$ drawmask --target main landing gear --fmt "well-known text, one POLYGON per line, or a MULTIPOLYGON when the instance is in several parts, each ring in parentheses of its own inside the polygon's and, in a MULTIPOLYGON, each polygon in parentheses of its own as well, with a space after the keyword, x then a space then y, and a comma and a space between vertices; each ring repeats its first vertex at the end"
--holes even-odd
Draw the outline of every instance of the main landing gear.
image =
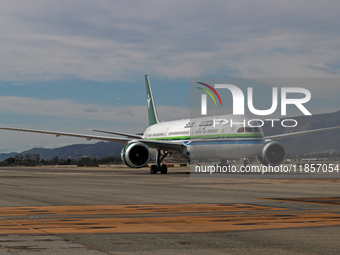
POLYGON ((156 161, 156 165, 151 165, 150 168, 150 174, 157 174, 158 171, 162 172, 160 173, 163 174, 167 174, 167 165, 161 163, 164 158, 168 156, 171 156, 172 153, 169 151, 159 149, 157 150, 156 161))

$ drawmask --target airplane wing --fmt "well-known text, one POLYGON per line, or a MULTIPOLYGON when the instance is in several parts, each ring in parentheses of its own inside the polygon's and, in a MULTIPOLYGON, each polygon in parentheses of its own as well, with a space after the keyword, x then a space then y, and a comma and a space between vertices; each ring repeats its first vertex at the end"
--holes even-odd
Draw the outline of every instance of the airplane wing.
POLYGON ((155 140, 139 139, 134 139, 123 137, 116 137, 98 136, 83 134, 70 133, 62 132, 50 131, 40 130, 28 129, 16 128, 4 127, 0 127, 0 129, 7 130, 25 132, 56 135, 56 137, 64 136, 73 137, 84 138, 87 140, 97 140, 113 142, 122 143, 127 143, 132 140, 137 140, 145 144, 151 148, 158 149, 172 150, 181 151, 186 148, 186 146, 183 142, 177 141, 172 142, 155 140))
POLYGON ((108 131, 95 129, 89 129, 92 131, 103 133, 118 135, 123 136, 129 137, 131 138, 142 139, 142 136, 141 135, 131 134, 119 132, 108 131))
POLYGON ((335 129, 339 129, 340 127, 340 126, 334 126, 336 127, 331 127, 318 129, 302 131, 290 133, 275 135, 270 136, 266 136, 265 139, 269 139, 276 140, 285 138, 290 137, 302 135, 323 131, 331 130, 335 129))

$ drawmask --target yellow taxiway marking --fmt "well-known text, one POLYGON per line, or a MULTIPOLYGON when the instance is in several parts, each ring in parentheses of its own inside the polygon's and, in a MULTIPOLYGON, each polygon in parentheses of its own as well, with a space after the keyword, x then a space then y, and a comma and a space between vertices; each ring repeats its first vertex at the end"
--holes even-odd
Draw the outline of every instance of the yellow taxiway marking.
POLYGON ((340 197, 296 197, 294 198, 264 198, 262 199, 268 200, 272 200, 285 202, 289 202, 308 203, 318 204, 329 205, 333 205, 340 206, 340 197))
POLYGON ((289 180, 285 179, 281 180, 282 179, 267 179, 263 180, 259 179, 255 179, 253 180, 241 180, 239 181, 244 183, 248 183, 275 184, 292 184, 301 183, 305 184, 320 183, 336 183, 340 182, 340 179, 293 179, 289 180))
POLYGON ((84 215, 99 214, 139 214, 146 213, 144 214, 159 213, 178 213, 201 212, 213 212, 244 211, 252 211, 283 210, 285 209, 262 206, 239 204, 164 204, 162 205, 106 205, 84 206, 45 206, 23 207, 0 207, 0 217, 9 215, 13 216, 28 215, 76 215, 80 214, 84 215))
POLYGON ((84 234, 91 233, 170 233, 203 232, 232 231, 289 228, 331 226, 340 226, 340 214, 333 212, 290 211, 280 208, 238 204, 174 204, 172 205, 118 205, 96 206, 53 206, 31 207, 0 207, 0 234, 36 234, 47 233, 51 234, 64 233, 84 234))

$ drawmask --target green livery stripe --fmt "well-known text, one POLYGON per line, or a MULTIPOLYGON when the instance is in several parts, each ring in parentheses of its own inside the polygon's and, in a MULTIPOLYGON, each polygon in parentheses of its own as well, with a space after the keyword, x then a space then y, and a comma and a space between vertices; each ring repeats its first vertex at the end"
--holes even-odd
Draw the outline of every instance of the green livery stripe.
POLYGON ((237 137, 240 138, 238 137, 254 138, 263 138, 263 135, 259 133, 260 134, 250 134, 244 133, 246 134, 227 134, 226 136, 227 138, 232 137, 230 138, 237 137))
POLYGON ((263 138, 263 135, 261 134, 227 134, 226 136, 219 134, 215 135, 204 135, 186 136, 181 136, 167 137, 147 138, 147 140, 187 140, 203 138, 204 139, 212 139, 221 138, 222 135, 222 139, 225 138, 229 139, 236 138, 263 138))

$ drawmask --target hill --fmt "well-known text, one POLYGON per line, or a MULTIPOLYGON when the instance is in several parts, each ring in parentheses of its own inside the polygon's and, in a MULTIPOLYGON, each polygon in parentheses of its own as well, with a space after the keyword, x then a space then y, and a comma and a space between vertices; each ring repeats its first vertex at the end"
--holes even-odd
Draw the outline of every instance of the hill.
MULTIPOLYGON (((283 139, 279 140, 285 147, 288 153, 308 153, 313 152, 336 151, 340 151, 340 129, 334 130, 299 136, 288 138, 283 139)), ((293 128, 285 128, 280 125, 277 125, 273 128, 270 127, 270 123, 266 123, 266 125, 262 128, 266 136, 278 134, 302 131, 306 130, 322 128, 336 126, 340 126, 340 111, 338 111, 333 113, 321 114, 310 116, 306 116, 294 117, 295 120, 298 121, 298 126, 293 128)))
POLYGON ((48 160, 55 158, 53 157, 58 157, 61 159, 76 159, 84 157, 88 157, 100 159, 102 158, 115 156, 116 157, 120 157, 120 153, 124 145, 118 143, 104 142, 101 142, 93 144, 77 144, 58 148, 52 149, 39 148, 35 148, 19 153, 4 153, 0 154, 0 162, 10 157, 13 157, 18 154, 26 155, 27 154, 39 154, 41 159, 48 160))

